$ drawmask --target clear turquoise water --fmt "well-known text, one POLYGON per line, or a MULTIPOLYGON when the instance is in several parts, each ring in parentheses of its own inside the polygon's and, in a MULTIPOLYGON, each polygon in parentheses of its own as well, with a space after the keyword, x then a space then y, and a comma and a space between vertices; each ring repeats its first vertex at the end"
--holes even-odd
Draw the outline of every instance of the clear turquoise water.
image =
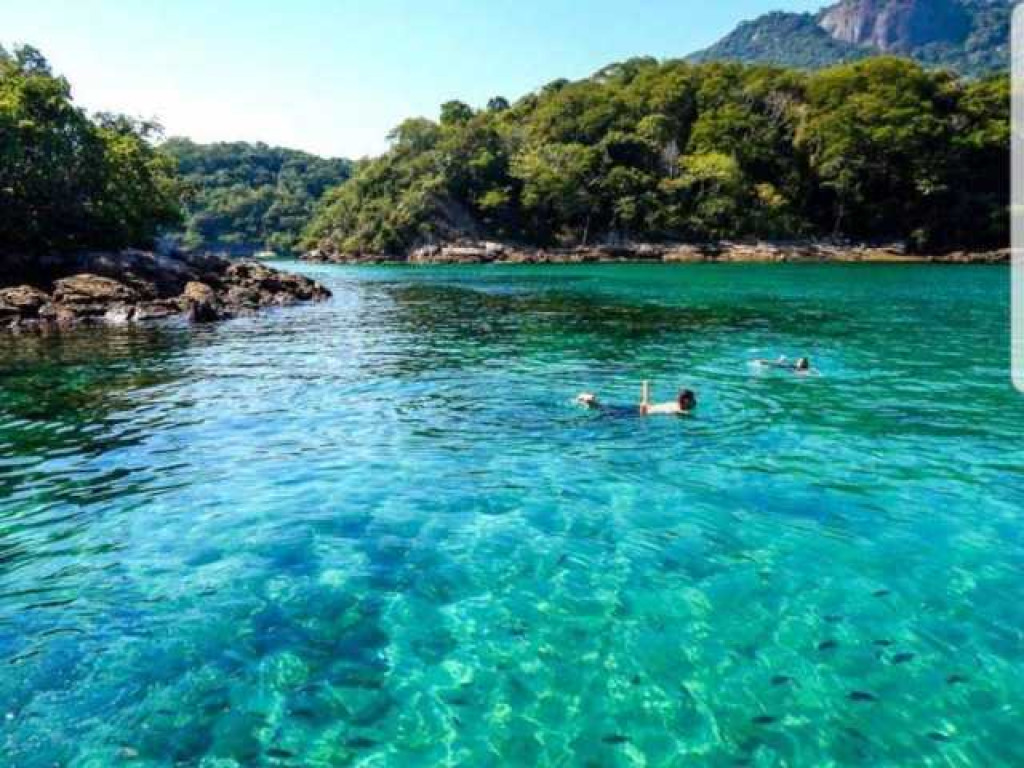
POLYGON ((53 338, 0 337, 0 764, 7 766, 944 766, 1024 765, 1024 398, 1012 392, 1008 374, 1008 272, 993 267, 630 267, 371 269, 302 267, 330 284, 335 300, 214 326, 84 331, 53 338), (578 410, 570 401, 583 388, 629 404, 645 376, 667 397, 681 384, 699 391, 701 410, 691 419, 612 418, 578 410), (812 355, 823 375, 804 379, 749 368, 750 357, 804 354, 812 355))

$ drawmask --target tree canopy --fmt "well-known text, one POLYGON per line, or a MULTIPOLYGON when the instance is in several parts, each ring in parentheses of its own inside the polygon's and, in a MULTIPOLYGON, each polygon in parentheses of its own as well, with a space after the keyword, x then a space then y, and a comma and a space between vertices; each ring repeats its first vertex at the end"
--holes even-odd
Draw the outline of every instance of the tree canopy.
POLYGON ((55 76, 45 58, 32 47, 21 47, 9 53, 0 48, 0 251, 34 253, 151 245, 162 230, 181 221, 173 162, 154 147, 153 140, 159 133, 158 125, 115 115, 90 116, 73 103, 70 85, 64 78, 55 76))
POLYGON ((185 248, 239 251, 271 250, 288 253, 295 250, 300 234, 308 224, 317 203, 326 191, 344 182, 351 174, 351 162, 340 159, 325 159, 302 152, 259 144, 239 143, 196 144, 186 139, 174 138, 164 143, 160 148, 176 160, 184 189, 186 221, 181 237, 185 248))
POLYGON ((812 73, 767 66, 635 59, 608 67, 580 82, 557 81, 513 103, 493 98, 487 109, 475 111, 458 101, 445 104, 440 121, 409 119, 393 132, 391 150, 362 165, 349 183, 327 195, 306 236, 306 244, 348 252, 399 253, 423 243, 459 237, 489 237, 541 245, 586 243, 595 239, 704 240, 732 237, 788 238, 831 235, 864 240, 903 239, 919 249, 1003 245, 1008 237, 1009 82, 1004 76, 971 83, 900 58, 878 57, 812 73))

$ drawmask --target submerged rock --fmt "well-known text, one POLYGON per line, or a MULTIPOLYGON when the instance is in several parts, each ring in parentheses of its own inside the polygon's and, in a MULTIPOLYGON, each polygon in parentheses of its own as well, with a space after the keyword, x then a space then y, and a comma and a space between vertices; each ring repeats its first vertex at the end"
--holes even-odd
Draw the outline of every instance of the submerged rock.
POLYGON ((612 733, 602 737, 602 742, 606 744, 616 746, 625 744, 630 742, 629 736, 617 733, 612 733))
POLYGON ((853 691, 848 694, 847 698, 851 701, 861 703, 877 703, 879 700, 877 696, 869 692, 861 691, 853 691))
POLYGON ((194 322, 209 322, 272 306, 282 306, 302 301, 318 301, 331 297, 327 289, 305 276, 284 273, 262 264, 232 261, 213 254, 160 254, 141 251, 128 251, 112 253, 85 253, 68 256, 43 257, 24 264, 22 285, 17 282, 15 274, 5 274, 10 287, 0 287, 0 327, 67 326, 85 321, 118 324, 167 318, 182 315, 194 322))

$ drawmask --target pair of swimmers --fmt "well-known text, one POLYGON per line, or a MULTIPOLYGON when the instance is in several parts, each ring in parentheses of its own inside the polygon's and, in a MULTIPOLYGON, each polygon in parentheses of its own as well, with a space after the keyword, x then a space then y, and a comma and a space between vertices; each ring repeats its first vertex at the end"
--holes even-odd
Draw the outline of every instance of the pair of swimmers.
MULTIPOLYGON (((692 390, 686 389, 680 390, 675 401, 658 404, 651 403, 650 392, 650 382, 644 381, 642 385, 641 400, 638 406, 638 411, 640 416, 661 415, 683 415, 692 412, 697 406, 696 394, 692 390)), ((604 409, 605 407, 594 393, 582 393, 575 399, 578 404, 591 409, 604 409)))
MULTIPOLYGON (((691 413, 697 406, 697 395, 691 389, 681 389, 674 401, 660 404, 650 403, 650 382, 644 381, 638 411, 641 416, 658 415, 682 415, 691 413)), ((754 361, 757 365, 782 369, 805 375, 813 372, 809 358, 802 357, 792 362, 783 356, 775 360, 761 359, 754 361)), ((579 405, 592 409, 605 409, 604 405, 594 393, 583 393, 577 396, 576 401, 579 405)))

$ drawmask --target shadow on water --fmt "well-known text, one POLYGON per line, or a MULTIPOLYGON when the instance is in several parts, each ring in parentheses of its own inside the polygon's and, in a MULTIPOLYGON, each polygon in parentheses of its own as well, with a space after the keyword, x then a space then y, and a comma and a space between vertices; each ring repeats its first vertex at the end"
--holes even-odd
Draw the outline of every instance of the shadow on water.
MULTIPOLYGON (((79 461, 142 442, 164 416, 159 410, 151 410, 147 392, 156 392, 180 379, 186 372, 180 355, 197 341, 185 328, 170 326, 112 328, 86 328, 50 334, 0 334, 0 498, 8 498, 24 483, 34 484, 50 475, 50 470, 42 467, 48 460, 71 459, 79 461)), ((75 490, 69 485, 70 500, 80 500, 79 495, 101 492, 97 487, 75 490)))
POLYGON ((550 281, 532 291, 530 282, 518 289, 500 290, 468 286, 458 282, 429 281, 370 283, 364 290, 377 299, 366 306, 374 324, 384 323, 408 339, 404 374, 413 375, 440 367, 457 370, 478 367, 509 356, 555 359, 570 355, 579 360, 602 364, 612 363, 630 355, 648 356, 658 366, 657 356, 669 350, 679 357, 711 347, 731 333, 781 337, 813 333, 822 345, 849 332, 844 314, 826 304, 808 305, 768 295, 752 296, 742 303, 727 300, 633 297, 595 295, 550 281))
POLYGON ((45 333, 0 333, 0 382, 4 395, 0 407, 14 416, 35 420, 59 419, 66 416, 89 415, 113 408, 107 395, 116 396, 118 391, 157 385, 173 378, 175 372, 166 365, 193 341, 186 328, 168 326, 92 327, 45 333))
POLYGON ((743 305, 726 302, 705 302, 677 304, 661 302, 611 300, 578 292, 548 289, 534 293, 498 293, 468 288, 455 284, 398 283, 384 285, 384 290, 395 305, 395 321, 412 330, 428 331, 433 328, 448 328, 453 332, 480 338, 479 334, 509 332, 524 336, 550 336, 553 329, 568 334, 592 334, 615 343, 626 341, 642 342, 669 333, 717 333, 769 328, 781 333, 795 332, 813 324, 827 328, 845 319, 839 312, 821 307, 805 307, 780 301, 770 296, 752 297, 743 305))

